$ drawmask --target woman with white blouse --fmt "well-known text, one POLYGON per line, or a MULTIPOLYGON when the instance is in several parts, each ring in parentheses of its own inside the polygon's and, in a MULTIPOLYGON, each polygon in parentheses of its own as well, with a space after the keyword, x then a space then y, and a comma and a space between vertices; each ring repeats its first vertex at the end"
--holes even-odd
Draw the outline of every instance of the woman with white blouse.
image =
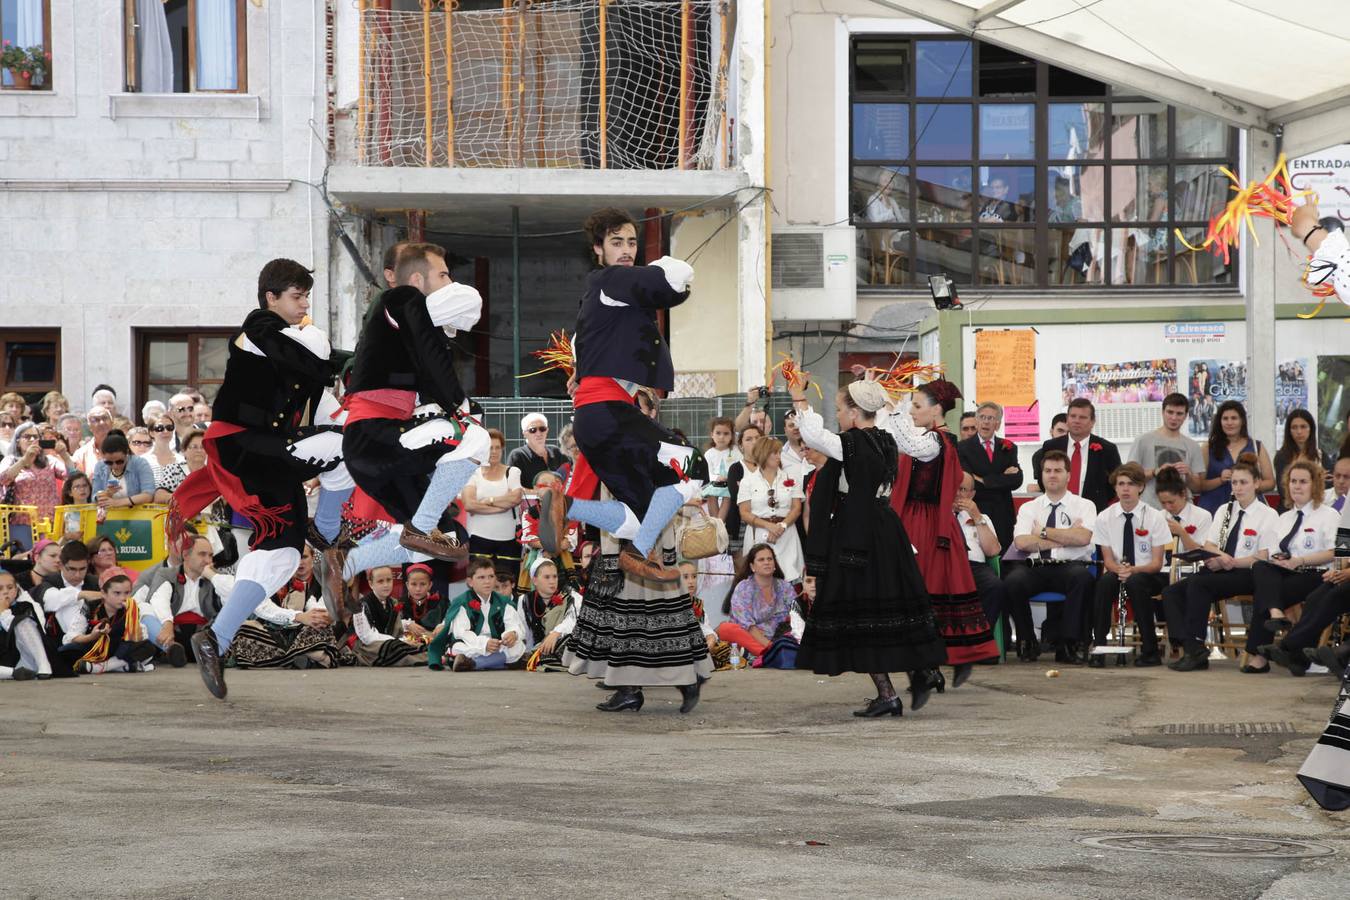
POLYGON ((740 517, 746 525, 745 545, 769 544, 773 549, 785 579, 791 583, 800 580, 803 569, 802 547, 795 523, 801 515, 804 495, 801 484, 784 470, 781 464, 782 443, 776 439, 763 437, 753 445, 749 456, 755 468, 747 472, 740 484, 738 496, 740 517))
POLYGON ((524 495, 520 480, 520 469, 503 465, 504 436, 499 430, 489 429, 491 448, 487 464, 474 473, 461 494, 461 501, 466 511, 471 555, 487 557, 499 568, 509 569, 514 580, 519 568, 521 546, 517 539, 517 508, 524 495))
POLYGON ((1277 531, 1279 515, 1256 493, 1261 474, 1254 454, 1243 454, 1231 469, 1232 498, 1218 510, 1204 548, 1216 555, 1205 560, 1203 570, 1167 588, 1163 594, 1170 642, 1184 647, 1183 657, 1168 665, 1171 670, 1185 672, 1208 669, 1208 654, 1205 643, 1209 611, 1215 601, 1238 595, 1250 594, 1254 591, 1253 567, 1258 561, 1266 559, 1279 542, 1277 531))
POLYGON ((1336 535, 1342 515, 1323 503, 1325 472, 1317 462, 1298 458, 1283 471, 1283 493, 1292 507, 1279 517, 1275 530, 1278 541, 1268 560, 1257 563, 1253 569, 1254 609, 1246 646, 1247 664, 1242 667, 1243 673, 1264 673, 1270 670, 1263 651, 1270 642, 1270 633, 1281 634, 1291 626, 1285 612, 1286 607, 1299 605, 1322 584, 1324 571, 1333 560, 1336 535))

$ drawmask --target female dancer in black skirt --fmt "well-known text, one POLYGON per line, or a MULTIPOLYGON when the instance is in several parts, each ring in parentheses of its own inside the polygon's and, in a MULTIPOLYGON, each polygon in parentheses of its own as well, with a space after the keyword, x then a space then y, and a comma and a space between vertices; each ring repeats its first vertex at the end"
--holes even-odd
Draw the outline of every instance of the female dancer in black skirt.
POLYGON ((861 717, 900 716, 904 710, 888 673, 909 671, 912 709, 922 708, 936 683, 929 672, 945 661, 946 652, 911 545, 889 501, 889 490, 897 471, 897 449, 893 439, 875 426, 876 413, 889 401, 884 388, 874 382, 858 380, 839 393, 836 404, 839 435, 826 431, 821 416, 809 408, 802 387, 790 387, 803 442, 830 457, 814 483, 805 553, 807 573, 816 577, 817 591, 796 658, 798 667, 833 676, 846 672, 869 673, 879 694, 853 715, 861 717))

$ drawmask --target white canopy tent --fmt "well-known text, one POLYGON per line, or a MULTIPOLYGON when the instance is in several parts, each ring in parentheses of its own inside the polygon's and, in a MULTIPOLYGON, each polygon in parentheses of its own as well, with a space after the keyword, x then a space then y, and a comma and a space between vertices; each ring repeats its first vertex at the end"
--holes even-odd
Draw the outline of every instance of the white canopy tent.
MULTIPOLYGON (((1350 2, 1342 0, 870 0, 879 6, 950 29, 1161 100, 1218 117, 1246 130, 1245 178, 1265 176, 1281 151, 1293 158, 1350 140, 1350 2)), ((1248 409, 1254 434, 1270 434, 1274 424, 1276 253, 1280 245, 1268 220, 1258 223, 1259 247, 1244 236, 1243 251, 1248 343, 1248 409)))

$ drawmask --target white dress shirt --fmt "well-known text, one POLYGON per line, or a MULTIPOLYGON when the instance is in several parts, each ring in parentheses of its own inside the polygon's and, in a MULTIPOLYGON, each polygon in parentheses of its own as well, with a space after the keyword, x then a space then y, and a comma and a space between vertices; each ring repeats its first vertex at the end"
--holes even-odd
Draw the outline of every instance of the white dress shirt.
MULTIPOLYGON (((472 629, 467 610, 459 610, 450 625, 455 641, 451 648, 455 654, 463 653, 472 657, 489 655, 486 644, 491 639, 491 628, 488 615, 489 600, 482 600, 482 619, 481 630, 476 632, 472 629)), ((500 650, 505 653, 508 662, 515 662, 525 654, 527 628, 515 604, 505 606, 503 617, 504 626, 503 634, 514 631, 518 639, 510 648, 502 644, 500 650)))
MULTIPOLYGON (((178 613, 194 613, 206 617, 199 600, 202 583, 209 581, 215 588, 218 596, 223 601, 228 595, 233 586, 234 576, 226 574, 218 574, 212 579, 208 579, 204 576, 197 579, 186 577, 182 587, 183 598, 178 613)), ((173 583, 166 580, 149 597, 149 585, 142 586, 133 596, 142 605, 144 612, 155 617, 162 623, 170 622, 173 617, 171 602, 173 590, 173 583)))
MULTIPOLYGON (((1160 546, 1167 547, 1173 540, 1164 512, 1139 501, 1131 512, 1132 516, 1131 524, 1134 532, 1134 566, 1145 566, 1151 564, 1154 548, 1160 546)), ((1124 560, 1124 525, 1126 512, 1118 502, 1098 514, 1094 528, 1094 543, 1103 547, 1109 547, 1118 563, 1124 560)))
POLYGON ((973 519, 967 511, 963 509, 957 513, 957 521, 962 527, 968 554, 968 559, 972 562, 984 563, 988 560, 982 548, 977 527, 982 522, 992 527, 987 515, 983 515, 979 521, 973 519))
MULTIPOLYGON (((1302 511, 1303 517, 1298 530, 1289 543, 1288 552, 1293 557, 1307 556, 1335 548, 1336 535, 1342 516, 1325 503, 1315 507, 1310 503, 1301 507, 1287 511, 1280 515, 1274 528, 1272 553, 1279 552, 1279 545, 1290 532, 1302 511)), ((1331 564, 1325 563, 1318 568, 1326 568, 1331 564)))
MULTIPOLYGON (((1014 538, 1025 535, 1038 536, 1042 528, 1047 526, 1047 519, 1051 506, 1057 502, 1056 523, 1050 527, 1067 529, 1079 525, 1091 531, 1094 527, 1097 515, 1096 507, 1092 502, 1078 495, 1066 492, 1058 501, 1051 501, 1048 495, 1042 494, 1024 504, 1018 509, 1014 533, 1014 538)), ((1094 545, 1090 542, 1082 547, 1058 547, 1051 550, 1051 560, 1090 562, 1094 553, 1094 545)), ((1036 553, 1028 552, 1028 557, 1035 557, 1036 553)))
POLYGON ((1257 497, 1244 509, 1239 507, 1235 500, 1220 508, 1214 517, 1207 540, 1221 551, 1225 548, 1228 535, 1224 527, 1225 519, 1229 519, 1227 530, 1231 531, 1238 523, 1239 512, 1242 512, 1241 533, 1232 556, 1237 559, 1254 556, 1261 551, 1276 552, 1282 534, 1277 534, 1279 515, 1261 497, 1257 497), (1232 509, 1231 518, 1226 514, 1230 504, 1232 509))

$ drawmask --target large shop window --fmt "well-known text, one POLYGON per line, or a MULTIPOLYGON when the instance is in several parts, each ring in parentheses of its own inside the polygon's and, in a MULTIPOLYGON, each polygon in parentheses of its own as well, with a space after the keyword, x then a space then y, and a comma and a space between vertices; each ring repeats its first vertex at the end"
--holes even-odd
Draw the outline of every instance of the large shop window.
POLYGON ((1163 286, 1178 288, 1235 287, 1236 258, 1227 266, 1207 252, 1190 251, 1174 234, 1178 227, 1193 245, 1202 239, 1208 219, 1226 204, 1229 192, 1220 165, 1236 170, 1237 131, 1217 119, 1179 109, 1002 49, 962 39, 896 35, 858 37, 852 42, 850 216, 858 231, 858 279, 864 287, 922 286, 930 274, 944 273, 960 284, 992 288, 1124 287, 1163 286))
MULTIPOLYGON (((45 71, 39 70, 32 76, 31 86, 38 89, 50 88, 52 84, 50 72, 51 51, 50 0, 0 0, 0 47, 7 43, 10 48, 18 48, 41 55, 46 61, 45 71)), ((13 74, 6 68, 0 68, 0 88, 12 89, 16 87, 13 74)))
POLYGON ((17 328, 0 330, 0 357, 3 361, 3 382, 0 386, 0 393, 15 392, 21 394, 34 410, 38 409, 42 396, 49 391, 60 390, 61 380, 60 353, 60 329, 35 329, 17 328))
POLYGON ((142 330, 137 333, 138 409, 149 400, 159 400, 167 404, 170 397, 189 388, 197 388, 209 402, 213 399, 224 377, 231 330, 142 330))
POLYGON ((245 0, 124 0, 126 79, 127 91, 147 93, 186 93, 209 92, 242 93, 247 90, 247 66, 245 14, 245 0))

